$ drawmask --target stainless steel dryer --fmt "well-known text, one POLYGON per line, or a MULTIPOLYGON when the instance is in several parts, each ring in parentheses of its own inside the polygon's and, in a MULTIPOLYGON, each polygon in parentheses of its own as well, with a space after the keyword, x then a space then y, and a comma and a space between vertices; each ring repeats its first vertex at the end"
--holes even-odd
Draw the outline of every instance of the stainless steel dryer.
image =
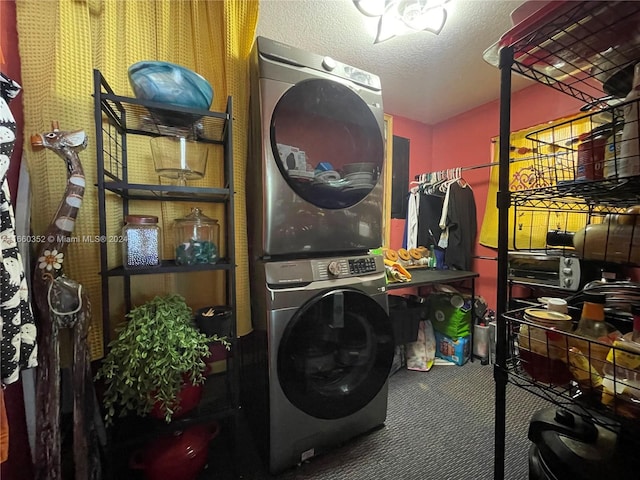
POLYGON ((383 192, 382 179, 384 152, 383 127, 384 123, 380 82, 377 76, 333 60, 258 36, 252 53, 251 94, 251 133, 247 171, 247 209, 251 251, 254 258, 282 255, 365 251, 382 245, 382 208, 383 192))
POLYGON ((243 345, 243 408, 251 422, 254 438, 271 472, 276 473, 383 424, 386 419, 389 375, 394 351, 393 331, 389 320, 383 262, 380 256, 361 255, 355 256, 259 263, 252 293, 254 324, 252 343, 243 345))

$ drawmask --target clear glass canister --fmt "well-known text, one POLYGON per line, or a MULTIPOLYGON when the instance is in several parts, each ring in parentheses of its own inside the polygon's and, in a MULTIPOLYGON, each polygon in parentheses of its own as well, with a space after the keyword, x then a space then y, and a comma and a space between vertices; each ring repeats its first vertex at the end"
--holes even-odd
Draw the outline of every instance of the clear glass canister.
POLYGON ((123 266, 127 269, 132 269, 159 266, 161 263, 161 240, 160 229, 157 216, 139 215, 129 215, 125 217, 125 224, 122 230, 123 241, 123 266))
POLYGON ((206 216, 202 212, 199 208, 193 208, 190 214, 174 221, 175 247, 176 256, 175 260, 178 265, 210 264, 218 262, 219 257, 219 225, 217 220, 206 216))

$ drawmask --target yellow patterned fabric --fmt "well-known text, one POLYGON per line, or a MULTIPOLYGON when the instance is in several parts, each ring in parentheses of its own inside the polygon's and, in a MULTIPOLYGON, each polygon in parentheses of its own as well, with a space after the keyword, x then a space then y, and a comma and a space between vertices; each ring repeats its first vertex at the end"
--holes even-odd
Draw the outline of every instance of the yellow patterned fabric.
MULTIPOLYGON (((220 1, 188 0, 123 1, 119 0, 61 0, 57 1, 17 0, 17 18, 20 47, 26 140, 30 133, 49 131, 52 120, 57 120, 63 130, 84 129, 89 137, 89 147, 80 154, 87 181, 87 189, 74 234, 80 238, 99 234, 98 219, 94 110, 93 99, 93 69, 99 69, 116 94, 133 97, 126 72, 130 65, 141 60, 162 60, 179 64, 198 72, 210 82, 214 90, 212 110, 225 111, 228 96, 232 96, 234 113, 233 148, 235 199, 238 335, 250 332, 250 318, 245 193, 244 189, 248 122, 248 59, 258 18, 258 2, 249 0, 220 1)), ((194 309, 207 305, 225 303, 224 275, 220 272, 202 272, 197 274, 149 275, 137 276, 132 279, 132 302, 139 304, 156 295, 170 291, 185 294, 194 309)), ((32 228, 35 235, 44 232, 62 198, 66 182, 66 170, 61 160, 50 151, 34 152, 27 141, 24 149, 31 179, 33 201, 32 228)), ((102 344, 101 292, 99 269, 99 244, 79 242, 70 245, 65 262, 66 273, 84 285, 92 303, 93 317, 89 340, 93 359, 103 357, 102 344)), ((174 204, 137 201, 131 204, 129 213, 154 214, 161 218, 164 258, 173 258, 173 221, 189 213, 192 207, 199 206, 206 215, 220 220, 223 231, 226 223, 222 206, 182 203, 174 204)), ((128 140, 129 181, 158 182, 153 166, 148 138, 130 136, 128 140)), ((222 176, 222 151, 218 149, 209 157, 206 177, 192 184, 219 186, 222 176)), ((118 279, 113 279, 111 291, 111 328, 124 320, 123 296, 118 279)), ((118 234, 123 224, 118 199, 108 196, 107 227, 109 233, 118 234)), ((121 262, 121 244, 108 245, 111 267, 121 262)), ((227 245, 221 244, 223 255, 227 245)))
MULTIPOLYGON (((573 171, 577 144, 567 146, 567 141, 591 130, 593 126, 591 119, 576 116, 560 119, 549 123, 512 133, 510 141, 510 191, 515 191, 554 186, 559 181, 573 181, 573 171), (534 136, 535 141, 526 136, 534 136)), ((509 210, 509 250, 542 249, 546 247, 546 235, 549 230, 557 229, 571 231, 575 231, 583 227, 587 220, 584 213, 567 213, 569 207, 556 212, 545 208, 517 207, 511 206, 509 210)), ((498 248, 498 210, 496 204, 496 197, 498 190, 499 164, 499 138, 495 137, 493 161, 497 166, 491 167, 490 180, 485 212, 481 228, 479 243, 490 248, 498 248)))

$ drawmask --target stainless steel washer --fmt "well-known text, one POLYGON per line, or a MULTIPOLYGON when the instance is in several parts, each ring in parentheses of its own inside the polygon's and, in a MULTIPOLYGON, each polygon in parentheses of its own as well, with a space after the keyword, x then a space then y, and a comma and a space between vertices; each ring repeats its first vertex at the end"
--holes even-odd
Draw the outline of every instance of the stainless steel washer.
POLYGON ((256 443, 261 448, 270 471, 275 473, 299 463, 347 440, 383 424, 386 418, 388 389, 387 381, 393 359, 394 347, 393 331, 389 321, 383 261, 381 256, 362 255, 274 262, 260 262, 254 280, 252 294, 254 322, 253 345, 243 348, 243 406, 252 424, 256 443))
POLYGON ((250 249, 254 258, 288 255, 363 252, 382 245, 382 207, 383 193, 382 178, 384 155, 382 94, 378 76, 327 58, 258 36, 252 55, 251 94, 251 133, 247 171, 247 207, 250 249))

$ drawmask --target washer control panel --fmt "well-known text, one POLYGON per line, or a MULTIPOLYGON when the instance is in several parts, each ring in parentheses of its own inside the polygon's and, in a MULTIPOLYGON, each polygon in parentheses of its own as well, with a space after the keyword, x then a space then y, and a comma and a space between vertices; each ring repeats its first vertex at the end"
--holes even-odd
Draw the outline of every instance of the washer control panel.
POLYGON ((381 256, 366 256, 356 257, 319 259, 311 260, 314 280, 324 280, 357 276, 381 272, 384 268, 381 256))
POLYGON ((350 257, 333 257, 314 259, 301 259, 286 261, 266 262, 264 266, 267 283, 271 285, 302 284, 322 280, 330 280, 384 273, 384 263, 381 255, 364 255, 350 257))
POLYGON ((366 257, 362 258, 354 259, 349 259, 349 269, 350 273, 355 274, 363 274, 376 272, 376 264, 375 257, 366 257))

